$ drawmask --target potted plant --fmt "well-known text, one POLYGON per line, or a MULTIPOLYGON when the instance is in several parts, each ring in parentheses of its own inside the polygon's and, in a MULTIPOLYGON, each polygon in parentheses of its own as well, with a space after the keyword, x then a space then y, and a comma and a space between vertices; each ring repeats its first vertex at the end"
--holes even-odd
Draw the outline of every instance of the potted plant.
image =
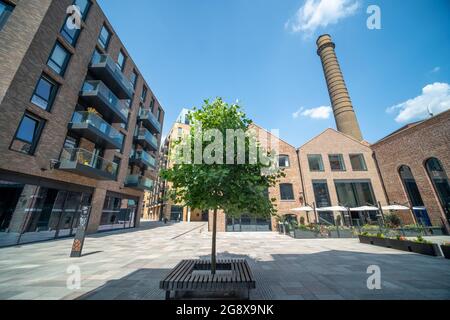
POLYGON ((422 236, 418 236, 414 241, 409 242, 412 252, 427 255, 434 256, 438 255, 436 253, 436 249, 437 249, 435 244, 429 241, 425 240, 422 236))
POLYGON ((448 259, 450 259, 450 242, 443 242, 445 243, 441 244, 441 248, 445 258, 448 259))

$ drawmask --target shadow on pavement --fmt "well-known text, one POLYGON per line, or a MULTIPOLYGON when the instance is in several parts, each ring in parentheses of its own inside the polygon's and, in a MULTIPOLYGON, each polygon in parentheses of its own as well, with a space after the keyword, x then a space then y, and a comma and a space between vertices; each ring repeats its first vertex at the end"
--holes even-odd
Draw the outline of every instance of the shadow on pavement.
MULTIPOLYGON (((256 280, 256 289, 251 292, 250 299, 255 300, 314 300, 319 299, 330 300, 425 299, 450 299, 450 261, 438 258, 412 254, 380 254, 330 250, 323 252, 307 254, 276 254, 265 260, 255 259, 248 255, 236 254, 225 252, 218 254, 218 259, 246 259, 256 280), (370 265, 376 265, 380 267, 381 273, 381 290, 368 290, 367 281, 371 274, 366 272, 370 265)), ((160 300, 165 298, 164 291, 159 289, 159 283, 172 269, 144 268, 139 269, 120 279, 109 281, 104 285, 78 298, 90 300, 160 300)), ((210 256, 201 256, 200 259, 210 259, 210 256)))

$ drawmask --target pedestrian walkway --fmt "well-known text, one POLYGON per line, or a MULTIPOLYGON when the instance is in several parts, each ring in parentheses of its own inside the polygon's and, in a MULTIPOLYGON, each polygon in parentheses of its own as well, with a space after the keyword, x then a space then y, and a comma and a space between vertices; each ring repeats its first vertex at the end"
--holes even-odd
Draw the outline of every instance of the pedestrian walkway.
MULTIPOLYGON (((325 239, 299 240, 275 233, 218 233, 217 245, 219 258, 246 258, 257 281, 257 289, 250 295, 253 299, 450 299, 450 260, 397 251, 390 249, 361 244, 355 239, 325 239), (367 285, 367 268, 372 265, 380 266, 381 272, 381 290, 368 290, 367 285)), ((145 224, 138 229, 93 235, 86 239, 83 258, 69 258, 72 240, 68 239, 0 249, 0 299, 164 299, 164 293, 159 288, 159 282, 180 260, 197 258, 208 259, 211 248, 211 235, 207 230, 207 223, 183 223, 168 225, 153 222, 145 224), (67 287, 68 272, 78 268, 81 273, 81 289, 72 289, 67 287)))

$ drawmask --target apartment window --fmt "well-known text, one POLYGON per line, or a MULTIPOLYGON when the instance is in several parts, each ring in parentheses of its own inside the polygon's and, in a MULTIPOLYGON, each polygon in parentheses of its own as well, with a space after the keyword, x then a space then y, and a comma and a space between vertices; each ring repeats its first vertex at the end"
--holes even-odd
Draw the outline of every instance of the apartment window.
POLYGON ((103 26, 100 33, 99 37, 98 42, 103 49, 107 49, 108 46, 111 38, 111 34, 109 30, 108 30, 106 26, 103 26))
POLYGON ((36 148, 37 143, 39 139, 44 123, 44 121, 40 119, 29 114, 25 114, 22 119, 16 132, 15 136, 10 149, 28 154, 33 154, 36 148))
POLYGON ((161 110, 159 107, 157 113, 156 119, 157 117, 158 122, 161 122, 160 115, 161 117, 161 110))
POLYGON ((150 109, 152 113, 154 112, 155 100, 153 97, 150 104, 150 109))
POLYGON ((293 185, 291 184, 280 184, 280 192, 281 200, 286 200, 290 201, 295 200, 294 198, 293 185))
POLYGON ((58 86, 55 82, 42 75, 38 82, 32 97, 31 102, 44 110, 49 111, 54 101, 57 92, 58 86))
POLYGON ((123 71, 125 66, 126 58, 125 54, 124 54, 121 49, 118 56, 118 59, 117 64, 119 68, 123 71))
POLYGON ((132 83, 134 90, 136 87, 138 77, 137 73, 134 71, 133 71, 130 77, 130 82, 132 83))
POLYGON ((63 37, 70 45, 75 46, 81 31, 81 29, 78 29, 74 28, 70 29, 67 25, 66 20, 65 20, 62 28, 60 32, 63 37))
POLYGON ((367 168, 365 160, 363 154, 350 154, 350 160, 353 171, 367 171, 367 168))
POLYGON ((144 85, 141 95, 141 100, 144 101, 146 100, 147 92, 148 91, 146 87, 144 85))
POLYGON ((279 167, 283 168, 288 167, 290 166, 289 161, 289 156, 285 155, 280 155, 278 159, 279 165, 279 167))
POLYGON ((65 72, 70 59, 70 54, 61 44, 57 43, 56 44, 53 50, 47 63, 47 65, 57 73, 62 76, 63 76, 65 72))
POLYGON ((329 159, 330 165, 332 171, 344 171, 346 170, 342 154, 335 154, 333 155, 329 155, 329 159))
POLYGON ((324 171, 323 161, 322 160, 322 156, 319 154, 312 154, 307 156, 308 158, 308 160, 310 171, 324 171))
POLYGON ((91 1, 89 0, 75 0, 74 3, 74 5, 78 6, 80 10, 81 15, 83 20, 87 19, 86 18, 91 5, 91 1))
POLYGON ((0 1, 0 30, 2 29, 14 8, 13 6, 1 0, 0 1))

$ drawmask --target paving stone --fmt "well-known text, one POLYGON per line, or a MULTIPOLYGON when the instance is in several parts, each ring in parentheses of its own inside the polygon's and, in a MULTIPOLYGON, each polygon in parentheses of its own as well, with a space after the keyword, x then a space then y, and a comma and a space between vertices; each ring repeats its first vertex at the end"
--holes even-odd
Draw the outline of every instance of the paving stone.
MULTIPOLYGON (((355 239, 322 239, 300 240, 273 233, 219 233, 217 242, 218 258, 246 258, 256 279, 257 288, 251 292, 251 299, 322 299, 327 300, 354 299, 450 299, 450 260, 413 254, 362 244, 355 239), (374 263, 381 268, 382 290, 368 290, 366 282, 368 277, 367 268, 374 263)), ((210 252, 211 234, 197 229, 202 223, 183 223, 166 226, 150 223, 154 227, 145 226, 132 232, 96 234, 86 239, 83 258, 69 259, 71 239, 0 249, 0 299, 139 299, 164 299, 164 292, 159 289, 159 282, 177 264, 183 259, 209 259, 210 252), (81 273, 81 289, 73 291, 66 288, 66 282, 69 276, 68 267, 79 266, 81 273)))

